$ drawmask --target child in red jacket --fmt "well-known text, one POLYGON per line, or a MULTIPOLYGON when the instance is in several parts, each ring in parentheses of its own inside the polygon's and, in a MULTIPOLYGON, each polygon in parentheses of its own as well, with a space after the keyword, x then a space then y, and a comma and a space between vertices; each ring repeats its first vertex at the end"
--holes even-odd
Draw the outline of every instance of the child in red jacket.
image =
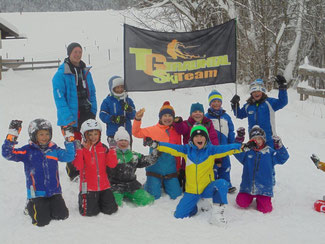
POLYGON ((89 119, 84 122, 81 127, 81 131, 83 139, 83 145, 78 147, 75 160, 73 162, 74 166, 80 171, 80 182, 79 205, 79 211, 82 216, 94 216, 101 212, 105 214, 111 214, 117 211, 118 207, 115 201, 114 196, 110 188, 110 183, 107 176, 106 170, 106 166, 112 168, 116 167, 118 161, 117 160, 116 151, 113 149, 108 149, 107 146, 100 142, 102 128, 99 123, 93 119, 89 119))

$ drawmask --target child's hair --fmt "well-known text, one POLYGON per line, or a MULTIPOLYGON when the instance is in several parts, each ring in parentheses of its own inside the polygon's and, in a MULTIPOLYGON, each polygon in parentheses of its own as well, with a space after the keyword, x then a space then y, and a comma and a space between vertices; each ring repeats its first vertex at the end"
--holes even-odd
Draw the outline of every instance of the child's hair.
POLYGON ((221 93, 217 92, 219 91, 213 90, 209 95, 208 97, 209 107, 214 100, 218 100, 222 102, 222 97, 221 93))
POLYGON ((204 115, 204 108, 202 104, 198 103, 193 103, 191 106, 190 112, 190 116, 194 111, 199 111, 203 113, 204 115))
POLYGON ((170 105, 169 101, 165 101, 159 112, 159 119, 161 119, 164 114, 170 114, 174 117, 175 117, 175 113, 174 108, 170 105))
POLYGON ((96 120, 92 119, 89 119, 82 123, 80 131, 85 142, 86 140, 86 132, 93 130, 99 130, 101 133, 102 129, 100 123, 99 124, 96 120))
POLYGON ((249 138, 252 139, 256 137, 262 137, 265 142, 266 140, 266 138, 265 131, 257 125, 253 126, 253 127, 249 133, 249 138))
POLYGON ((194 125, 191 130, 190 135, 190 139, 193 143, 193 138, 197 135, 201 135, 205 137, 207 142, 208 140, 209 142, 209 137, 208 130, 205 128, 206 127, 200 124, 197 125, 194 125))
POLYGON ((38 131, 41 130, 48 130, 50 134, 50 138, 49 141, 51 141, 52 137, 52 127, 51 123, 47 120, 39 118, 40 119, 36 119, 30 122, 28 129, 28 131, 30 139, 32 142, 37 144, 37 140, 36 136, 38 131))

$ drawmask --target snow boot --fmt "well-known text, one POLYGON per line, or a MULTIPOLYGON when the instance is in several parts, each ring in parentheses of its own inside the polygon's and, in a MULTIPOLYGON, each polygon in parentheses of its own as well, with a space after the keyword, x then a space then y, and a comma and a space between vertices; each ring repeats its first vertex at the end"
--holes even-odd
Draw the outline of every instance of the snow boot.
POLYGON ((233 186, 228 189, 228 193, 235 193, 237 189, 237 188, 233 186))
POLYGON ((314 209, 319 212, 324 212, 325 214, 325 201, 323 200, 317 200, 314 204, 314 209))
POLYGON ((221 227, 226 227, 227 223, 227 221, 224 215, 225 208, 225 204, 214 203, 212 209, 211 215, 209 221, 210 224, 215 225, 221 227))
POLYGON ((202 212, 209 211, 212 207, 211 199, 202 198, 198 201, 197 206, 198 210, 201 210, 202 212))

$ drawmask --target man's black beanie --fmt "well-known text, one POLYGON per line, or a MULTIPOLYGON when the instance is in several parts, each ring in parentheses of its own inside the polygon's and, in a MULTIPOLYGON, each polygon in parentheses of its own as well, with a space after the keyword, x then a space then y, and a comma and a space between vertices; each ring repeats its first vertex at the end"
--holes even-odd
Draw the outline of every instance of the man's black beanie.
POLYGON ((67 48, 67 53, 68 57, 69 57, 74 48, 79 47, 82 49, 81 45, 78 43, 74 42, 70 44, 69 44, 67 48))

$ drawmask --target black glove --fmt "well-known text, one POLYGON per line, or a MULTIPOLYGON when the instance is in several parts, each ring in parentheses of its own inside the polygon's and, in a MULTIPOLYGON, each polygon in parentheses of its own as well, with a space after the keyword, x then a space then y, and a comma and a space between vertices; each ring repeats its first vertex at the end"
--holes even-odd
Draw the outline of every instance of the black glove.
POLYGON ((146 137, 145 139, 144 137, 143 146, 148 146, 153 148, 154 149, 158 147, 158 141, 153 140, 151 137, 146 137))
POLYGON ((278 149, 282 148, 283 144, 281 138, 278 136, 272 136, 273 141, 274 145, 274 149, 278 150, 278 149))
POLYGON ((231 100, 230 103, 231 101, 231 106, 233 110, 237 109, 238 108, 239 108, 240 95, 239 97, 236 93, 231 100))
POLYGON ((257 148, 257 145, 255 140, 253 139, 247 142, 248 143, 243 143, 241 149, 245 152, 246 152, 252 149, 257 148))
POLYGON ((275 80, 277 83, 279 87, 279 89, 287 89, 287 82, 285 78, 281 75, 277 75, 275 78, 275 80))
POLYGON ((235 140, 235 142, 242 143, 244 142, 245 138, 245 128, 243 127, 239 127, 237 130, 237 134, 235 140))
POLYGON ((64 135, 65 141, 71 142, 74 141, 74 130, 72 126, 61 126, 61 130, 63 137, 64 135))
POLYGON ((318 156, 314 154, 313 153, 311 157, 310 157, 313 162, 317 168, 318 168, 318 167, 320 160, 318 156))
POLYGON ((132 112, 133 111, 133 107, 128 104, 128 103, 124 101, 123 100, 121 105, 123 110, 127 112, 128 113, 132 112))
POLYGON ((20 120, 13 120, 10 122, 9 129, 7 137, 7 140, 12 141, 16 141, 21 131, 22 127, 22 121, 20 120))
POLYGON ((112 115, 111 117, 111 121, 116 124, 123 125, 126 121, 126 119, 124 115, 117 115, 119 116, 115 115, 112 115))
POLYGON ((110 139, 109 141, 108 139, 109 149, 116 149, 117 145, 117 141, 116 143, 115 139, 111 138, 110 139))
POLYGON ((183 121, 182 117, 178 116, 176 116, 174 120, 175 123, 181 123, 183 121))

